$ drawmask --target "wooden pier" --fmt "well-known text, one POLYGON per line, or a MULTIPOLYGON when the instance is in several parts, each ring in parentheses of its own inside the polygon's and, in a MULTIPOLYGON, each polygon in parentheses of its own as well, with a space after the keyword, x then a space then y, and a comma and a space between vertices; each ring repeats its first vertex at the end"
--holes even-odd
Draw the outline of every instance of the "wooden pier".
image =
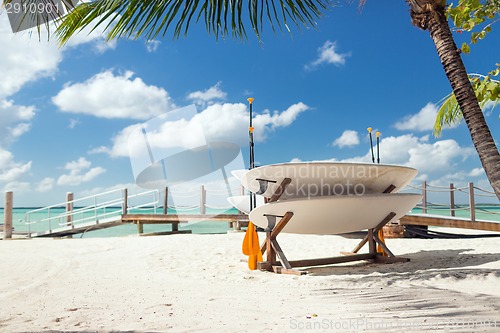
POLYGON ((87 231, 98 230, 114 227, 126 224, 137 224, 138 235, 165 235, 172 234, 191 233, 191 230, 179 230, 179 223, 187 223, 191 221, 217 221, 229 223, 229 227, 238 230, 243 226, 248 223, 248 215, 224 214, 219 215, 183 214, 126 214, 101 220, 82 223, 74 226, 69 225, 41 232, 35 232, 31 233, 30 237, 66 237, 87 232, 87 231), (171 229, 169 230, 144 234, 144 224, 171 224, 171 229))
POLYGON ((80 234, 84 233, 88 231, 104 229, 121 225, 123 225, 122 221, 120 216, 110 218, 83 223, 76 225, 69 225, 56 228, 40 232, 33 232, 27 235, 32 238, 39 237, 70 237, 76 234, 80 234))
MULTIPOLYGON (((500 232, 500 219, 485 220, 476 218, 477 212, 483 211, 476 203, 476 197, 485 197, 496 198, 494 193, 477 187, 472 183, 468 183, 466 187, 458 188, 452 183, 447 186, 432 186, 423 181, 421 187, 422 194, 423 198, 420 207, 423 213, 419 214, 407 214, 400 219, 398 224, 392 224, 385 227, 384 232, 390 236, 395 238, 404 236, 404 227, 413 225, 417 226, 432 227, 441 227, 500 232), (433 192, 449 193, 449 204, 433 203, 429 202, 429 195, 433 192), (456 202, 456 194, 460 193, 466 197, 467 204, 458 205, 456 202), (467 217, 460 217, 456 216, 460 209, 465 216, 464 212, 468 212, 467 217), (429 210, 439 210, 444 214, 429 214, 429 210)), ((488 212, 491 214, 499 214, 494 212, 488 212)), ((412 188, 417 190, 417 187, 412 188)))
POLYGON ((488 231, 500 232, 500 222, 493 222, 485 220, 477 220, 472 221, 468 218, 452 217, 438 215, 424 214, 412 214, 410 215, 405 215, 400 219, 399 224, 403 226, 408 225, 430 226, 469 229, 488 231))
POLYGON ((237 230, 241 230, 241 227, 248 224, 248 215, 244 214, 221 214, 217 215, 199 214, 157 214, 153 215, 149 214, 125 214, 121 216, 121 223, 133 223, 137 225, 138 233, 142 235, 144 234, 143 224, 171 224, 171 231, 159 232, 153 234, 160 234, 191 233, 191 230, 178 230, 179 223, 186 223, 192 221, 217 221, 228 222, 230 228, 237 230))

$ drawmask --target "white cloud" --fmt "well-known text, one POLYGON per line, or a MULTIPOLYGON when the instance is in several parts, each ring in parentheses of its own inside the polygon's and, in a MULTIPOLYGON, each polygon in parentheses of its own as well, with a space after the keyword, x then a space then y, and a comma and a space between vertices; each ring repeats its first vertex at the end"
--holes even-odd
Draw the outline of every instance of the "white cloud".
POLYGON ((271 112, 267 110, 262 114, 258 114, 254 117, 253 124, 256 130, 260 128, 263 129, 261 133, 258 132, 254 134, 257 140, 265 141, 266 136, 269 131, 279 127, 286 127, 295 121, 299 114, 309 109, 309 107, 303 103, 301 102, 292 105, 282 112, 276 111, 271 112), (267 125, 268 130, 265 129, 267 125))
POLYGON ((477 177, 481 176, 485 174, 484 170, 481 166, 480 168, 475 168, 471 170, 468 174, 468 176, 473 177, 477 177))
POLYGON ((420 110, 417 114, 411 115, 405 117, 400 121, 395 124, 395 128, 399 130, 410 130, 423 131, 432 130, 433 128, 436 117, 438 111, 438 107, 433 103, 429 103, 420 110))
POLYGON ((99 147, 93 148, 86 153, 91 154, 95 154, 106 153, 110 154, 111 153, 109 148, 105 146, 101 146, 99 147))
MULTIPOLYGON (((472 181, 471 178, 483 177, 485 176, 483 168, 479 167, 480 168, 474 168, 470 171, 462 170, 458 170, 454 172, 450 173, 445 173, 438 178, 430 181, 428 185, 435 186, 448 187, 450 183, 454 184, 455 188, 466 187, 468 186, 468 183, 472 181)), ((449 171, 445 169, 444 172, 449 171)), ((480 182, 483 179, 479 179, 480 182)))
POLYGON ((210 102, 214 100, 223 100, 227 97, 227 93, 220 89, 221 83, 220 81, 213 86, 203 91, 198 91, 192 92, 188 94, 187 98, 197 104, 205 105, 210 102))
POLYGON ((78 197, 88 197, 103 193, 120 190, 121 189, 125 189, 125 187, 128 191, 128 195, 131 195, 137 193, 143 193, 144 189, 139 187, 134 183, 129 183, 125 184, 121 183, 123 184, 116 184, 112 186, 108 187, 96 187, 89 189, 85 189, 80 192, 78 192, 78 197))
POLYGON ((76 127, 81 122, 77 119, 70 119, 69 121, 68 128, 72 129, 76 127))
POLYGON ((94 29, 94 26, 89 26, 80 31, 76 34, 72 36, 70 40, 64 45, 64 48, 74 48, 80 45, 85 44, 90 44, 94 51, 101 54, 109 50, 112 50, 116 48, 117 42, 116 40, 106 41, 106 33, 104 33, 104 27, 111 21, 107 18, 104 23, 94 29))
POLYGON ((26 174, 31 170, 32 162, 23 163, 15 162, 12 153, 0 147, 0 182, 12 182, 16 181, 26 174))
POLYGON ((153 53, 151 52, 156 52, 158 48, 161 43, 160 41, 156 40, 151 40, 146 43, 146 48, 148 52, 153 53))
POLYGON ((350 56, 350 53, 346 53, 342 54, 337 52, 337 47, 336 42, 332 42, 328 40, 318 49, 318 58, 303 67, 307 70, 312 70, 323 64, 332 64, 338 66, 344 65, 347 57, 350 56))
POLYGON ((3 192, 10 191, 14 192, 15 196, 16 195, 24 193, 28 193, 31 191, 31 187, 30 183, 26 182, 17 181, 13 181, 4 185, 3 190, 3 192))
POLYGON ((82 183, 88 182, 92 180, 98 176, 106 171, 103 167, 97 167, 91 168, 91 162, 82 157, 81 156, 78 160, 69 162, 65 165, 64 169, 70 172, 60 176, 57 181, 57 185, 79 185, 82 183))
POLYGON ((4 145, 8 145, 14 141, 23 134, 30 130, 31 124, 30 122, 35 115, 35 110, 34 106, 27 106, 15 105, 12 100, 2 99, 4 100, 0 100, 0 130, 2 133, 0 140, 0 144, 4 145))
POLYGON ((484 115, 487 117, 491 116, 493 113, 494 108, 497 107, 500 102, 500 100, 494 101, 488 100, 490 101, 487 101, 482 110, 483 110, 484 115))
MULTIPOLYGON (((248 134, 249 112, 247 106, 241 103, 234 104, 230 103, 219 104, 218 103, 209 106, 189 120, 183 119, 163 123, 159 128, 147 133, 149 143, 152 149, 157 148, 177 147, 190 148, 201 142, 212 142, 221 141, 232 142, 242 145, 248 142, 248 134), (203 134, 198 130, 203 128, 203 134)), ((264 142, 268 135, 278 128, 288 126, 295 121, 299 114, 309 109, 304 103, 300 102, 292 105, 283 111, 266 111, 262 114, 255 115, 253 121, 255 142, 264 142)), ((141 142, 133 143, 134 147, 129 147, 129 136, 141 128, 142 124, 136 124, 125 128, 112 139, 113 143, 111 148, 102 147, 94 148, 91 153, 106 152, 113 157, 124 156, 144 148, 141 142)))
MULTIPOLYGON (((405 117, 394 125, 396 129, 401 130, 420 131, 418 132, 433 130, 435 122, 439 107, 434 104, 429 102, 428 104, 421 109, 418 113, 411 115, 405 117)), ((443 126, 443 129, 456 127, 460 124, 454 124, 451 126, 443 126)))
POLYGON ((46 177, 39 182, 36 187, 36 191, 41 192, 47 192, 51 190, 52 190, 55 181, 53 178, 47 177, 46 177))
POLYGON ((8 163, 0 164, 0 180, 7 182, 13 186, 24 187, 26 183, 13 181, 29 171, 31 167, 31 161, 26 163, 15 162, 12 154, 4 149, 9 145, 31 129, 31 122, 35 116, 35 107, 19 105, 9 97, 20 91, 25 84, 45 78, 54 76, 57 72, 58 66, 63 59, 65 52, 81 44, 90 43, 94 46, 104 42, 104 37, 98 30, 86 35, 85 31, 76 35, 65 47, 60 48, 54 38, 48 39, 47 32, 43 27, 39 36, 37 31, 33 29, 16 34, 12 33, 7 15, 0 15, 0 42, 2 49, 0 56, 0 72, 2 76, 0 83, 0 130, 1 134, 0 139, 0 151, 1 159, 5 160, 8 154, 8 163))
POLYGON ((0 15, 0 43, 2 46, 2 52, 0 56, 0 73, 2 73, 2 78, 0 81, 0 100, 19 91, 24 84, 45 77, 53 75, 62 59, 62 52, 55 43, 48 42, 42 38, 40 42, 35 35, 30 38, 24 33, 13 35, 6 15, 0 15))
MULTIPOLYGON (((60 48, 55 37, 48 38, 46 29, 42 28, 38 38, 38 32, 34 29, 14 34, 11 30, 7 15, 0 15, 0 43, 2 46, 2 52, 0 55, 0 73, 2 73, 2 80, 0 80, 0 99, 10 96, 19 91, 23 85, 29 82, 35 81, 41 78, 53 76, 57 71, 57 67, 62 60, 65 52, 83 44, 90 44, 98 49, 102 51, 114 47, 114 45, 105 42, 105 37, 102 33, 102 28, 90 32, 91 28, 87 28, 74 36, 64 47, 60 48)), ((51 26, 52 31, 54 31, 53 26, 51 26)))
POLYGON ((407 164, 423 171, 434 171, 446 169, 450 169, 458 165, 458 162, 462 162, 466 159, 474 154, 473 148, 462 147, 454 140, 443 140, 433 143, 433 144, 421 142, 415 147, 411 147, 408 151, 409 155, 409 160, 407 164))
POLYGON ((35 108, 32 106, 25 106, 15 105, 12 100, 0 99, 0 131, 2 134, 0 137, 0 182, 4 182, 9 184, 9 188, 14 188, 19 189, 24 183, 17 181, 30 172, 32 164, 32 162, 16 162, 12 153, 6 149, 8 146, 31 128, 31 121, 35 114, 35 108))
MULTIPOLYGON (((459 167, 462 162, 474 155, 475 151, 472 147, 462 147, 454 140, 439 140, 433 143, 429 143, 429 135, 418 137, 410 134, 399 136, 393 136, 382 138, 380 142, 380 155, 381 163, 403 165, 413 167, 423 173, 442 173, 443 170, 451 170, 459 167)), ((343 160, 346 162, 371 162, 371 152, 369 149, 366 155, 343 160)), ((375 157, 377 157, 376 149, 375 152, 375 157)))
POLYGON ((338 146, 339 148, 348 147, 352 147, 359 144, 360 142, 358 132, 353 130, 345 130, 340 137, 334 140, 332 144, 334 146, 338 146))
POLYGON ((140 78, 132 78, 133 72, 127 71, 121 75, 114 75, 113 70, 108 70, 95 75, 86 81, 82 83, 67 84, 56 96, 52 98, 53 103, 58 106, 61 111, 71 113, 92 115, 97 117, 108 118, 113 118, 148 119, 155 116, 172 109, 175 107, 168 94, 163 88, 145 84, 140 78))

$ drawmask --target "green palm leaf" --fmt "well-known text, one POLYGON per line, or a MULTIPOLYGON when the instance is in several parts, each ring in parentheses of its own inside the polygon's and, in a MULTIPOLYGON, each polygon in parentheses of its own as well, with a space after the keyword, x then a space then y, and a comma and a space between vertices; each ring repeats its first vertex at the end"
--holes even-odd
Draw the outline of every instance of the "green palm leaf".
MULTIPOLYGON (((495 107, 500 101, 500 82, 491 78, 500 74, 500 64, 497 64, 497 69, 487 74, 489 75, 470 74, 469 77, 480 107, 484 110, 485 107, 490 106, 495 107)), ((454 93, 450 93, 437 104, 441 105, 437 114, 433 131, 435 137, 439 137, 442 133, 443 126, 449 126, 460 123, 463 119, 463 115, 461 111, 455 96, 454 93)))
POLYGON ((108 40, 121 37, 134 38, 145 37, 148 41, 160 36, 165 36, 171 29, 175 38, 187 33, 192 22, 203 19, 208 32, 217 38, 229 36, 242 39, 247 38, 246 26, 250 26, 259 39, 264 28, 265 20, 275 32, 275 26, 282 28, 281 21, 286 29, 290 31, 288 24, 291 20, 300 30, 300 26, 312 27, 316 26, 316 21, 330 5, 330 0, 247 0, 248 5, 244 7, 244 0, 97 0, 79 4, 76 8, 60 21, 56 32, 62 44, 66 43, 71 36, 88 26, 95 27, 105 25, 108 40), (274 3, 279 1, 279 6, 274 3))

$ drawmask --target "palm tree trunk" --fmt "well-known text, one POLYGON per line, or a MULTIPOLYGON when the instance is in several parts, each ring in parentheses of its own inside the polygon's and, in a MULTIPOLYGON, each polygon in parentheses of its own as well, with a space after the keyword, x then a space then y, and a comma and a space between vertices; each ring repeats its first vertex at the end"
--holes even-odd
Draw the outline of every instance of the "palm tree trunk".
POLYGON ((497 197, 500 201, 500 155, 484 117, 469 79, 464 65, 460 55, 460 51, 455 44, 445 13, 445 5, 446 1, 440 0, 407 0, 411 10, 412 23, 423 30, 429 30, 431 37, 433 40, 442 64, 457 100, 459 106, 470 132, 473 144, 478 154, 487 177, 492 186, 497 197))

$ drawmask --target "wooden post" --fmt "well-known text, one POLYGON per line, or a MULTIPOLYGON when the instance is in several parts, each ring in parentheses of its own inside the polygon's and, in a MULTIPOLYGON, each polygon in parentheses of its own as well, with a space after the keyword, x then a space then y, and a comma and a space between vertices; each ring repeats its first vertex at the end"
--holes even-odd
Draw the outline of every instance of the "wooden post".
POLYGON ((470 214, 470 218, 472 222, 474 222, 476 221, 475 212, 475 205, 474 190, 474 186, 472 182, 470 182, 469 185, 469 198, 470 214))
POLYGON ((125 215, 128 213, 128 190, 129 189, 125 188, 123 190, 123 201, 122 214, 125 215))
MULTIPOLYGON (((245 190, 242 184, 240 187, 240 193, 238 193, 242 196, 245 195, 245 190)), ((240 210, 238 210, 238 214, 241 215, 245 213, 240 210)), ((230 227, 234 227, 234 226, 233 222, 230 222, 229 225, 230 227)))
POLYGON ((377 254, 376 249, 376 245, 374 237, 374 229, 369 229, 368 232, 368 239, 369 253, 373 255, 375 255, 377 254))
POLYGON ((452 183, 450 183, 450 214, 451 216, 455 216, 455 205, 454 190, 455 192, 454 184, 452 183))
POLYGON ((205 215, 206 213, 206 192, 204 186, 205 185, 201 185, 200 192, 200 214, 205 215))
POLYGON ((426 189, 427 185, 425 179, 422 183, 422 197, 423 195, 422 202, 422 213, 425 214, 427 213, 427 193, 426 189))
POLYGON ((73 206, 74 194, 71 192, 67 192, 66 195, 66 225, 73 225, 72 220, 73 222, 73 214, 72 216, 73 206))
POLYGON ((138 234, 143 234, 144 231, 143 224, 138 221, 137 220, 137 224, 138 234))
POLYGON ((166 215, 168 214, 168 187, 165 187, 164 194, 163 210, 163 214, 166 215))
POLYGON ((271 240, 272 240, 271 235, 271 231, 269 230, 270 231, 266 231, 266 246, 267 258, 267 262, 272 266, 276 264, 276 256, 274 251, 272 247, 271 240))
POLYGON ((13 192, 9 191, 5 192, 4 213, 4 222, 3 239, 11 239, 12 237, 12 232, 13 210, 13 192))

